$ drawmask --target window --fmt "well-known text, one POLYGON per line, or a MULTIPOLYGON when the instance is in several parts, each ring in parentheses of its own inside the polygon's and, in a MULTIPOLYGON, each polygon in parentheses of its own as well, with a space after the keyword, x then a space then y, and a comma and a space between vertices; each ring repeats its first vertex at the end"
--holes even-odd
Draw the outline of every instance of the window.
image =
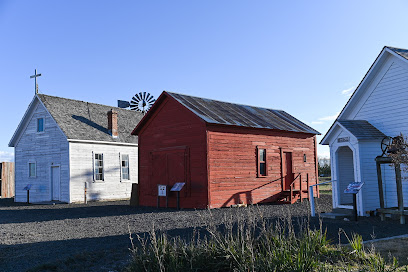
POLYGON ((304 154, 303 159, 304 162, 307 162, 307 158, 306 154, 304 154))
POLYGON ((266 149, 260 148, 257 149, 258 165, 258 177, 268 176, 267 175, 267 171, 266 154, 266 149))
POLYGON ((30 162, 29 165, 29 177, 34 178, 36 177, 36 163, 34 162, 30 162))
POLYGON ((95 164, 95 170, 94 168, 95 173, 95 177, 94 175, 95 180, 104 180, 103 162, 103 154, 95 154, 94 160, 95 164))
POLYGON ((37 121, 37 132, 43 132, 44 130, 44 118, 38 118, 37 121))
POLYGON ((121 162, 121 171, 122 179, 125 180, 129 180, 129 155, 122 155, 121 162))

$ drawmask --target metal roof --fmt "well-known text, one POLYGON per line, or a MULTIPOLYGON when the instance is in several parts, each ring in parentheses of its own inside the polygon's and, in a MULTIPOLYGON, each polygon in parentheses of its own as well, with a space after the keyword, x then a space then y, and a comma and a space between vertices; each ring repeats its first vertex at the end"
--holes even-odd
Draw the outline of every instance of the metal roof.
POLYGON ((207 123, 214 124, 229 125, 256 128, 271 129, 314 134, 320 134, 320 133, 292 116, 284 111, 237 104, 190 96, 169 92, 165 92, 175 99, 207 123))
POLYGON ((387 136, 385 135, 375 127, 365 120, 339 120, 336 122, 338 122, 351 133, 359 140, 374 139, 381 139, 387 136))
POLYGON ((85 140, 113 142, 130 143, 138 143, 138 137, 131 135, 132 130, 144 116, 139 112, 104 105, 69 99, 41 94, 36 94, 57 123, 68 139, 85 140), (108 123, 107 112, 112 109, 118 111, 118 137, 113 139, 108 130, 108 123))

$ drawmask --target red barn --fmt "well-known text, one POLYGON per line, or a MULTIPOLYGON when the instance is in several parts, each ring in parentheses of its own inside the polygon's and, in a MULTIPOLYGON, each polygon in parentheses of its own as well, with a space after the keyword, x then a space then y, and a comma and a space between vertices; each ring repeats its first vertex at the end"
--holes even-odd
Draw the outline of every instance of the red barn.
MULTIPOLYGON (((246 204, 279 201, 291 202, 308 197, 308 186, 317 182, 317 171, 316 136, 318 132, 287 113, 282 111, 229 103, 167 92, 163 92, 132 133, 138 135, 139 151, 139 204, 143 206, 157 206, 158 184, 165 185, 170 189, 176 182, 186 182, 180 194, 180 208, 218 208, 242 203, 246 204)), ((168 207, 176 207, 176 192, 168 192, 168 207)), ((161 206, 166 206, 163 198, 161 206)))

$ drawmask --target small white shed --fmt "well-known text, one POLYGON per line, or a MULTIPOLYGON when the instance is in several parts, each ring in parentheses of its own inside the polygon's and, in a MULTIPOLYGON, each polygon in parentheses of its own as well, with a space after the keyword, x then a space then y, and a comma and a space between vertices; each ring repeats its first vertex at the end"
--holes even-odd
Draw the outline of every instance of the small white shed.
POLYGON ((87 187, 87 200, 109 200, 130 198, 132 183, 138 183, 138 137, 131 135, 131 131, 143 117, 141 113, 120 108, 41 94, 36 94, 26 112, 8 146, 15 148, 15 202, 27 202, 27 195, 24 189, 27 185, 31 185, 30 194, 30 202, 58 201, 70 203, 75 202, 83 202, 85 198, 85 187, 87 187))
MULTIPOLYGON (((331 127, 322 140, 321 144, 330 146, 330 154, 333 184, 333 208, 352 208, 352 196, 344 193, 346 186, 352 182, 364 182, 362 189, 357 195, 358 211, 360 216, 365 216, 367 211, 373 211, 380 207, 377 175, 375 157, 382 155, 381 142, 385 136, 395 137, 402 133, 408 136, 408 109, 407 105, 408 97, 408 50, 385 46, 331 127)), ((386 208, 397 207, 397 199, 395 175, 394 169, 388 164, 381 164, 385 204, 386 208)), ((403 196, 405 200, 405 206, 408 206, 408 187, 407 180, 403 178, 403 196)))

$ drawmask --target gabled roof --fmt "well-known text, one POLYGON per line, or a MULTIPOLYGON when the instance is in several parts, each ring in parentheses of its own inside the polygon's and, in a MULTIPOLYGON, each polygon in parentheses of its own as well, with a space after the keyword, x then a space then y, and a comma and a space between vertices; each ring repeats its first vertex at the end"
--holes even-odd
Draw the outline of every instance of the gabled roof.
MULTIPOLYGON (((205 122, 209 124, 238 126, 243 127, 268 129, 315 134, 321 134, 284 111, 230 103, 180 94, 169 92, 163 92, 159 98, 164 96, 173 98, 205 122)), ((132 133, 137 133, 143 125, 150 112, 144 118, 139 124, 132 133)), ((155 109, 154 105, 151 110, 152 113, 155 109)))
POLYGON ((397 48, 393 47, 386 46, 385 48, 387 48, 391 50, 402 57, 408 60, 408 50, 406 49, 397 48))
POLYGON ((386 60, 389 55, 394 56, 401 60, 405 62, 408 61, 408 50, 406 49, 397 48, 388 46, 384 46, 380 53, 375 60, 359 84, 336 119, 333 123, 320 142, 320 144, 326 145, 328 144, 327 140, 334 128, 336 121, 341 120, 348 120, 347 113, 356 105, 363 95, 364 91, 366 87, 372 80, 376 76, 376 72, 379 70, 382 65, 386 60))
POLYGON ((365 120, 338 120, 339 123, 352 134, 359 140, 381 139, 385 137, 387 135, 385 135, 375 127, 365 120))
MULTIPOLYGON (((69 140, 83 140, 87 141, 127 143, 137 144, 138 140, 136 136, 131 135, 131 131, 143 117, 141 113, 124 109, 98 104, 52 96, 41 94, 37 94, 27 111, 28 112, 33 111, 30 108, 34 107, 34 103, 36 99, 43 104, 52 117, 56 122, 61 130, 69 140), (118 138, 113 138, 108 130, 108 125, 107 112, 112 109, 118 112, 118 138)), ((22 124, 29 115, 26 114, 20 124, 9 145, 14 146, 23 128, 22 124)))

